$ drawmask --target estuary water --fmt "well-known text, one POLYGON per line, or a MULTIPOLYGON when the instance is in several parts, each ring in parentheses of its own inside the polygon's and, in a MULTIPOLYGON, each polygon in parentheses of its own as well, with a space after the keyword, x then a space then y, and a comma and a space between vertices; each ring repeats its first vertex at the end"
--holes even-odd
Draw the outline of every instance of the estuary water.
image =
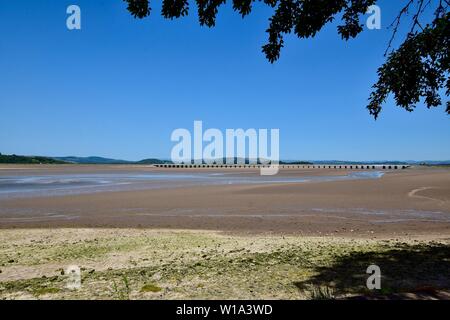
POLYGON ((353 172, 341 175, 289 177, 279 175, 269 176, 262 176, 258 174, 248 175, 242 175, 235 173, 207 173, 203 172, 187 173, 153 173, 144 173, 140 174, 132 173, 61 174, 43 175, 0 176, 0 199, 9 198, 67 195, 114 191, 142 190, 164 188, 168 189, 188 186, 211 185, 252 184, 291 183, 323 182, 331 181, 367 179, 379 179, 384 173, 377 171, 369 172, 353 172))

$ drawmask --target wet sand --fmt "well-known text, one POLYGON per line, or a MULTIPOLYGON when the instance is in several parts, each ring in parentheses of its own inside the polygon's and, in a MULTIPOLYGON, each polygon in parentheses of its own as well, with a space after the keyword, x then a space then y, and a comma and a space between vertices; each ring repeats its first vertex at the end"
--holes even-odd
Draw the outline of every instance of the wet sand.
MULTIPOLYGON (((333 181, 314 181, 298 183, 279 183, 189 186, 166 189, 136 190, 87 194, 11 199, 0 199, 0 228, 113 227, 128 228, 132 227, 176 229, 212 230, 240 233, 286 233, 302 235, 331 235, 367 237, 389 237, 417 235, 450 236, 450 170, 443 168, 411 168, 404 170, 386 171, 385 175, 378 179, 333 181)), ((79 166, 75 165, 51 166, 25 166, 1 165, 0 176, 42 174, 144 172, 194 172, 200 170, 204 172, 235 174, 242 176, 255 176, 259 172, 254 169, 161 169, 139 166, 79 166)), ((321 169, 282 169, 279 177, 292 177, 329 176, 346 174, 345 170, 321 169)))

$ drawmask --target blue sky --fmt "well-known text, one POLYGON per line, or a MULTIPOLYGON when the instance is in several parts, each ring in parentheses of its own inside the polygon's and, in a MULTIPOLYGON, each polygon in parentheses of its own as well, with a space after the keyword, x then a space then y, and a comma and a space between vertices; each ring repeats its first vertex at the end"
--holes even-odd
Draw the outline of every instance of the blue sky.
POLYGON ((374 121, 365 108, 372 84, 376 81, 376 69, 384 62, 383 54, 390 36, 386 28, 396 14, 401 1, 381 1, 383 30, 366 30, 356 39, 348 42, 340 41, 335 24, 329 24, 315 39, 301 40, 289 35, 279 61, 272 65, 267 62, 260 49, 267 37, 265 31, 272 10, 258 4, 253 13, 244 19, 232 11, 230 3, 220 10, 215 28, 200 27, 193 7, 189 16, 175 21, 164 20, 160 15, 159 1, 153 1, 151 17, 137 21, 125 10, 126 6, 121 0, 0 1, 0 152, 7 153, 59 156, 72 155, 84 156, 95 155, 134 160, 150 157, 168 158, 174 143, 170 141, 170 133, 177 128, 192 128, 194 120, 202 120, 205 128, 280 128, 280 153, 282 159, 415 160, 431 159, 438 160, 450 159, 450 128, 443 107, 429 111, 421 104, 414 113, 408 113, 389 100, 378 120, 374 121), (71 4, 80 5, 82 13, 82 31, 69 31, 66 27, 66 8, 71 4))

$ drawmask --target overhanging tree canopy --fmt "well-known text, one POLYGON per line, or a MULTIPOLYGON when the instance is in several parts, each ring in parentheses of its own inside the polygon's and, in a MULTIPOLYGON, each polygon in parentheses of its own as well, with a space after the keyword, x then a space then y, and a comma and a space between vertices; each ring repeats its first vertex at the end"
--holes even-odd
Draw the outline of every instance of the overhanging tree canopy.
MULTIPOLYGON (((450 79, 449 75, 450 55, 450 25, 449 0, 399 0, 399 13, 392 25, 393 35, 388 45, 387 60, 378 70, 378 82, 374 85, 367 107, 371 115, 377 118, 389 94, 393 94, 397 105, 408 111, 413 111, 417 103, 422 100, 428 108, 442 106, 442 96, 450 96, 450 79), (402 17, 412 14, 411 27, 402 44, 396 49, 388 53, 393 39, 397 33, 402 17), (420 18, 426 8, 434 5, 434 18, 425 25, 420 18)), ((292 32, 300 38, 314 37, 324 26, 339 16, 341 21, 337 28, 342 39, 348 40, 357 36, 363 29, 361 17, 371 5, 376 4, 377 0, 233 0, 233 9, 243 17, 251 13, 254 1, 262 2, 274 9, 274 13, 269 21, 267 44, 263 45, 262 50, 268 60, 272 63, 279 59, 284 44, 283 36, 292 32)), ((215 27, 217 13, 220 6, 226 3, 226 0, 196 0, 199 22, 201 26, 215 27)), ((165 18, 172 19, 186 16, 189 11, 189 0, 163 0, 161 13, 165 18)), ((128 4, 128 9, 133 16, 141 19, 150 15, 151 8, 148 0, 125 0, 128 4)), ((450 115, 450 101, 446 101, 446 113, 450 115)))

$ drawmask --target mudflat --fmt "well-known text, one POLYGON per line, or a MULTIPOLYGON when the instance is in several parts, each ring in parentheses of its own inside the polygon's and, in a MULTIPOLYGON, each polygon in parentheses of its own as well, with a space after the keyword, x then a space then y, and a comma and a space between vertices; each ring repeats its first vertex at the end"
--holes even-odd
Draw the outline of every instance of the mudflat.
MULTIPOLYGON (((389 237, 415 235, 432 235, 441 236, 450 235, 450 168, 416 168, 386 171, 382 177, 374 179, 317 180, 313 177, 344 176, 351 171, 328 169, 282 169, 277 177, 305 179, 301 182, 272 181, 229 184, 198 184, 192 181, 187 185, 169 185, 159 188, 115 191, 62 195, 46 195, 0 199, 0 228, 20 228, 93 227, 148 228, 210 230, 243 233, 285 233, 303 235, 334 235, 378 237, 389 237)), ((253 169, 166 169, 138 166, 88 166, 78 165, 48 166, 9 166, 0 166, 0 177, 27 175, 49 175, 106 173, 135 174, 143 173, 184 174, 217 174, 257 178, 260 171, 253 169)))
POLYGON ((256 169, 160 169, 142 166, 83 166, 79 165, 35 166, 0 165, 0 299, 7 299, 333 299, 363 298, 371 299, 450 299, 450 249, 450 170, 446 168, 413 168, 402 170, 384 171, 382 175, 355 174, 351 171, 323 169, 282 169, 277 178, 261 178, 256 169), (366 287, 367 267, 374 263, 382 270, 382 289, 373 291, 366 287), (68 266, 80 268, 81 286, 75 290, 68 288, 68 266))

